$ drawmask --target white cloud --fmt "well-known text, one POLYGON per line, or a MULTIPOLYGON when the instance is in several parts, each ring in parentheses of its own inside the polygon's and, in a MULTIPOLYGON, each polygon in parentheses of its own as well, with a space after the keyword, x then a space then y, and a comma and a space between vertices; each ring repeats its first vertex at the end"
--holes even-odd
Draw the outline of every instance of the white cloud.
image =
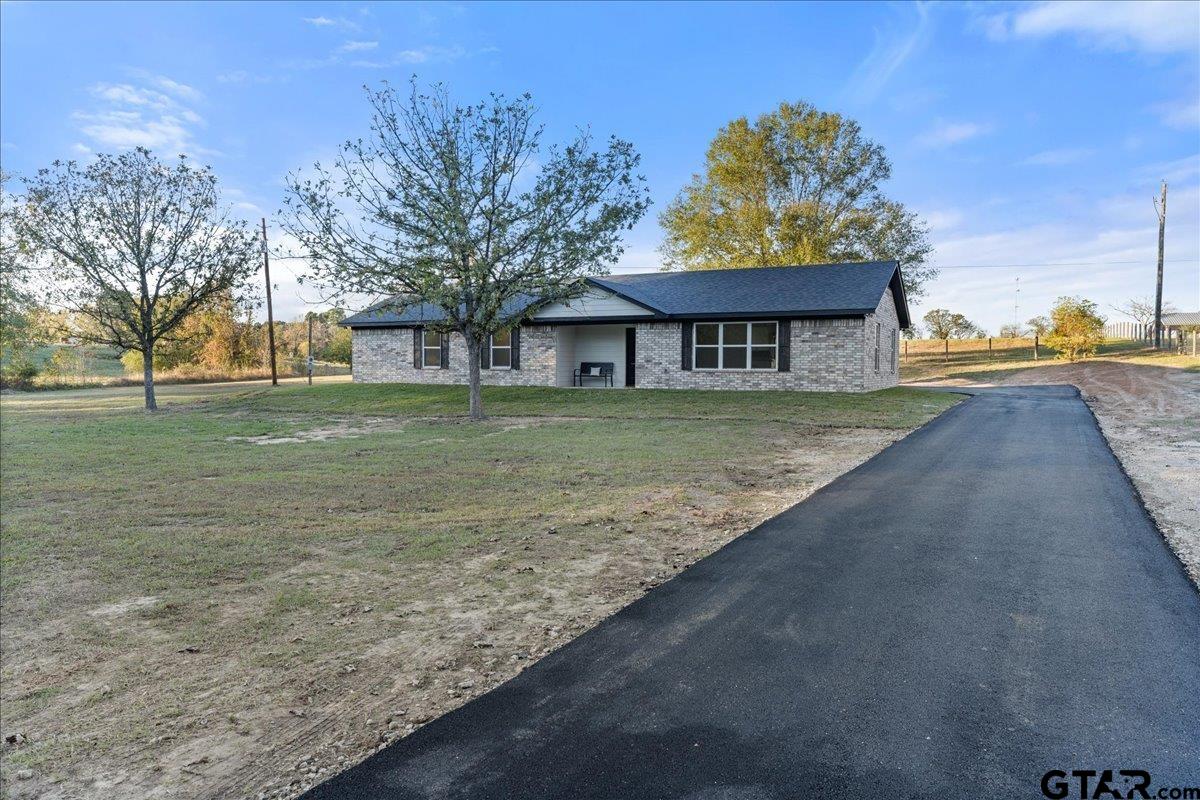
POLYGON ((1193 52, 1197 49, 1196 31, 1200 24, 1200 5, 1193 2, 1173 2, 1169 0, 1075 0, 1068 2, 1040 2, 1018 11, 986 16, 977 22, 990 38, 1001 41, 1014 38, 1044 38, 1069 34, 1082 44, 1096 49, 1117 50, 1133 50, 1152 53, 1193 52))
POLYGON ((357 31, 362 29, 358 22, 342 17, 332 18, 321 15, 321 16, 302 18, 302 21, 315 27, 328 28, 334 28, 346 31, 357 31))
MULTIPOLYGON (((472 54, 460 46, 445 47, 433 46, 425 46, 420 48, 402 50, 395 53, 389 58, 378 60, 359 60, 351 62, 351 66, 376 69, 382 69, 405 65, 420 64, 439 62, 451 62, 472 54)), ((485 51, 477 52, 494 52, 494 48, 490 48, 485 51)))
POLYGON ((1172 183, 1179 182, 1187 182, 1196 179, 1200 179, 1200 155, 1192 155, 1165 162, 1160 162, 1147 165, 1136 171, 1136 175, 1143 181, 1165 180, 1172 183))
POLYGON ((893 76, 928 40, 931 28, 930 5, 919 1, 911 7, 916 11, 916 18, 907 32, 899 33, 894 30, 875 29, 875 40, 873 48, 859 64, 850 80, 850 93, 858 102, 869 102, 875 99, 893 76))
POLYGON ((169 78, 162 76, 149 76, 148 78, 154 85, 168 93, 186 102, 199 102, 202 98, 202 93, 189 85, 177 82, 169 78))
POLYGON ((203 97, 198 90, 169 78, 138 71, 133 71, 139 80, 129 83, 97 83, 91 87, 91 95, 96 102, 93 108, 75 111, 72 115, 80 131, 91 143, 77 142, 72 149, 79 154, 90 153, 93 148, 118 150, 141 147, 162 152, 166 155, 211 153, 195 145, 192 129, 204 125, 203 117, 186 104, 198 101, 203 97))
POLYGON ((948 232, 957 228, 961 225, 964 219, 964 213, 957 209, 936 209, 917 214, 926 223, 934 234, 948 232))
POLYGON ((969 122, 940 122, 918 138, 918 144, 931 148, 939 148, 954 145, 987 134, 992 130, 992 126, 988 124, 969 122))
POLYGON ((376 41, 346 41, 339 49, 343 52, 358 52, 374 50, 380 44, 376 41))
POLYGON ((92 87, 93 96, 112 103, 163 108, 170 106, 172 102, 170 98, 158 92, 143 88, 138 88, 128 84, 115 84, 99 83, 92 87))
POLYGON ((1085 148, 1064 148, 1043 151, 1032 155, 1018 162, 1023 165, 1038 166, 1062 166, 1077 163, 1090 157, 1096 153, 1095 149, 1085 148))
POLYGON ((1189 98, 1155 104, 1151 110, 1157 113, 1163 123, 1171 128, 1186 129, 1200 127, 1200 99, 1194 96, 1189 98))

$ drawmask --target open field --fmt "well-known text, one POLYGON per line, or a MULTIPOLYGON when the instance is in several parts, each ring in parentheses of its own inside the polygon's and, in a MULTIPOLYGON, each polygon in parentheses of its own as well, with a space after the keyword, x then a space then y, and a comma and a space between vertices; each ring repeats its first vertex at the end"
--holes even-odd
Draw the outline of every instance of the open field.
MULTIPOLYGON (((22 389, 65 391, 80 388, 131 386, 141 387, 142 378, 139 372, 131 374, 125 370, 117 351, 107 347, 63 345, 46 345, 32 348, 25 355, 41 372, 30 380, 19 384, 22 389), (54 357, 58 352, 66 356, 58 370, 51 367, 54 357)), ((224 382, 240 382, 270 379, 270 366, 241 369, 211 369, 191 364, 168 370, 156 370, 156 386, 182 384, 224 382)), ((279 358, 276 373, 282 378, 306 375, 306 362, 302 359, 279 358)), ((318 361, 314 366, 314 376, 321 377, 350 376, 351 365, 318 361)))
MULTIPOLYGON (((1037 361, 1033 357, 1032 339, 994 339, 992 351, 988 351, 988 341, 984 340, 951 340, 949 357, 943 355, 943 341, 918 340, 900 344, 909 346, 908 359, 901 358, 901 380, 907 383, 953 379, 980 381, 1001 380, 1023 369, 1058 364, 1055 351, 1043 346, 1039 347, 1037 361)), ((1196 369, 1197 360, 1188 356, 1155 353, 1140 342, 1127 340, 1110 340, 1101 345, 1094 359, 1149 359, 1158 364, 1172 363, 1178 366, 1196 369)))
POLYGON ((7 395, 0 401, 2 452, 2 716, 5 789, 12 797, 198 797, 287 796, 504 680, 654 585, 852 467, 960 399, 956 396, 900 389, 862 396, 785 393, 722 393, 486 388, 485 407, 494 419, 475 425, 462 420, 466 392, 453 387, 367 386, 331 381, 315 386, 164 387, 161 413, 145 414, 136 388, 7 395))

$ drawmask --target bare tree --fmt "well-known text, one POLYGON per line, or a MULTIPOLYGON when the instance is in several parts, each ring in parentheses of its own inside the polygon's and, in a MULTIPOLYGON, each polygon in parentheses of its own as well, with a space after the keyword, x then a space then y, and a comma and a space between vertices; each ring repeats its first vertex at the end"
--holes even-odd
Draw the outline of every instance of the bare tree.
POLYGON ((438 310, 440 318, 429 322, 432 329, 462 334, 468 350, 471 418, 483 418, 479 354, 488 335, 519 323, 536 309, 529 299, 547 303, 579 293, 585 275, 600 273, 623 252, 619 233, 632 227, 650 205, 643 177, 633 174, 640 160, 630 144, 613 137, 604 151, 593 151, 586 132, 564 147, 541 148, 543 129, 534 123, 535 109, 528 94, 510 102, 498 94, 473 106, 454 106, 441 86, 422 94, 414 83, 406 96, 387 86, 367 93, 373 112, 370 137, 346 142, 330 171, 316 164, 314 178, 290 177, 284 227, 300 241, 312 265, 308 278, 335 297, 356 294, 396 296, 398 305, 427 304, 438 310))
MULTIPOLYGON (((1131 298, 1118 305, 1110 306, 1113 310, 1136 321, 1141 326, 1148 327, 1153 324, 1156 313, 1155 298, 1143 297, 1145 298, 1131 298)), ((1162 314, 1176 313, 1177 309, 1168 301, 1163 301, 1161 309, 1162 314)))
POLYGON ((1022 338, 1025 334, 1025 330, 1021 325, 1010 323, 1001 326, 999 330, 999 338, 1022 338))
POLYGON ((1026 324, 1036 337, 1044 337, 1050 330, 1052 326, 1051 320, 1046 315, 1038 315, 1027 320, 1026 324))
POLYGON ((209 169, 193 167, 183 155, 172 165, 161 162, 143 147, 116 155, 100 154, 84 167, 73 161, 55 163, 26 181, 28 212, 20 221, 20 232, 49 257, 53 281, 48 300, 82 317, 87 323, 77 333, 83 340, 142 353, 146 410, 156 410, 153 376, 154 350, 159 341, 167 340, 185 318, 217 295, 239 288, 257 269, 256 241, 242 222, 231 220, 220 206, 215 177, 209 169))

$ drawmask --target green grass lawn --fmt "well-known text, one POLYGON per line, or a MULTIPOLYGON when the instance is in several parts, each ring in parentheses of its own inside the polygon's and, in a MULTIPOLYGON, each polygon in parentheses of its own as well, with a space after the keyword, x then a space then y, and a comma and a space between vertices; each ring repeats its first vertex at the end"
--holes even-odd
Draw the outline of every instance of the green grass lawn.
MULTIPOLYGON (((482 389, 485 413, 495 416, 568 416, 646 420, 742 420, 782 422, 819 426, 905 428, 921 423, 929 412, 943 408, 945 401, 904 387, 863 394, 770 391, 748 392, 640 389, 632 391, 495 386, 482 389)), ((251 409, 261 412, 383 415, 395 416, 465 415, 468 403, 466 386, 451 386, 342 383, 313 386, 292 385, 282 389, 263 389, 221 399, 217 407, 251 409)))
POLYGON ((277 773, 338 738, 375 742, 397 707, 434 714, 462 701, 444 680, 486 687, 506 678, 560 626, 576 632, 637 595, 648 576, 665 574, 708 552, 786 501, 860 459, 962 398, 902 388, 864 395, 489 388, 485 392, 486 423, 465 421, 466 395, 462 388, 325 382, 312 387, 164 387, 160 413, 141 412, 136 388, 10 395, 0 399, 2 518, 0 522, 4 728, 28 737, 28 744, 3 750, 4 767, 36 770, 20 789, 33 797, 56 780, 86 796, 106 796, 91 784, 99 771, 126 772, 125 796, 140 796, 164 786, 187 795, 252 795, 277 773), (254 436, 287 439, 290 443, 256 444, 254 436), (472 644, 482 638, 497 642, 483 651, 472 644), (208 736, 224 743, 212 755, 208 736))

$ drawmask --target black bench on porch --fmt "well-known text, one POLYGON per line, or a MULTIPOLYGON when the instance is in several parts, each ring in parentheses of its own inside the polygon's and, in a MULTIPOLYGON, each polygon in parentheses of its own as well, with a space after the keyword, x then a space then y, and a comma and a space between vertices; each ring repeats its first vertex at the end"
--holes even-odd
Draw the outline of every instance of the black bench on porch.
POLYGON ((583 386, 586 379, 601 380, 606 387, 614 387, 614 362, 582 362, 579 369, 574 370, 572 386, 583 386))

